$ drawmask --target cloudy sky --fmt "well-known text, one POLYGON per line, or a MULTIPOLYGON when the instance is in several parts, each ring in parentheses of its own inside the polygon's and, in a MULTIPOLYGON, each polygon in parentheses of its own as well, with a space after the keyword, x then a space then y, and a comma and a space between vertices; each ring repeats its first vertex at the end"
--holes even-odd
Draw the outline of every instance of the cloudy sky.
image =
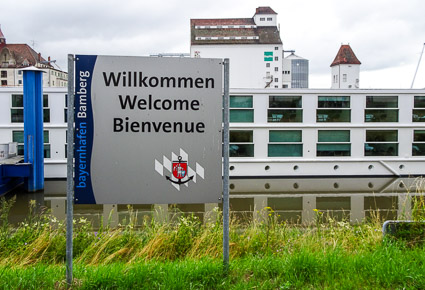
MULTIPOLYGON (((310 60, 310 88, 329 88, 331 84, 330 66, 341 44, 349 43, 361 62, 360 87, 365 88, 410 88, 425 40, 425 1, 421 0, 319 0, 262 0, 216 0, 212 1, 176 0, 164 0, 160 2, 141 0, 55 0, 2 0, 0 24, 8 43, 26 43, 32 46, 45 57, 49 56, 56 60, 60 68, 66 70, 67 54, 146 55, 163 52, 190 52, 190 31, 189 26, 191 18, 248 18, 253 16, 257 6, 270 6, 277 12, 284 49, 295 49, 298 55, 310 60)), ((414 88, 425 88, 425 55, 414 84, 414 88)))

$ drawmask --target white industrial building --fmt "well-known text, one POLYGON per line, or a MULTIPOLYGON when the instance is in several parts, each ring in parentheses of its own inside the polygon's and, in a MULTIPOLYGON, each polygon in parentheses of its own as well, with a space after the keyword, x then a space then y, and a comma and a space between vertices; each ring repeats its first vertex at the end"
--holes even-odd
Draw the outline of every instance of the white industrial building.
POLYGON ((291 54, 283 59, 282 82, 282 88, 309 88, 308 80, 309 82, 309 61, 299 56, 295 55, 294 51, 291 51, 291 54))
MULTIPOLYGON (((284 54, 283 46, 277 22, 277 13, 269 7, 258 7, 253 17, 249 18, 209 19, 191 19, 191 49, 190 53, 191 57, 214 58, 230 58, 230 87, 235 88, 271 88, 275 89, 292 87, 292 82, 283 82, 284 76, 284 72, 292 72, 291 63, 286 61, 287 67, 283 63, 284 54)), ((306 84, 304 81, 299 88, 308 88, 308 80, 306 84)), ((308 79, 308 65, 307 70, 303 72, 308 79)))

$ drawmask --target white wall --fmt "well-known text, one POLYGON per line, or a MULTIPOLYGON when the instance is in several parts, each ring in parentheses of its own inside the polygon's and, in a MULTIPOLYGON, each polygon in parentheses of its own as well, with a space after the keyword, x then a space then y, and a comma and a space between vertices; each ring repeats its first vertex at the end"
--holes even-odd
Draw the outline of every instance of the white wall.
POLYGON ((340 64, 342 65, 337 65, 333 66, 331 70, 332 72, 332 84, 331 88, 334 89, 354 89, 359 88, 359 82, 356 80, 359 80, 360 66, 361 65, 353 64, 340 64), (344 74, 348 75, 347 76, 347 80, 345 82, 344 79, 344 74), (335 79, 334 76, 337 75, 338 77, 337 81, 335 83, 335 79))
POLYGON ((275 14, 257 14, 253 16, 254 20, 254 21, 257 26, 277 26, 277 15, 275 14), (265 18, 264 19, 264 20, 261 19, 265 18), (271 21, 270 19, 271 17, 271 21))
POLYGON ((266 77, 268 71, 273 78, 278 78, 278 82, 272 82, 270 87, 274 89, 276 84, 280 89, 282 86, 282 45, 249 45, 243 44, 245 45, 191 45, 191 57, 194 57, 195 51, 199 51, 200 58, 230 58, 230 88, 264 88, 268 80, 266 77), (271 51, 273 54, 273 61, 264 61, 264 52, 271 51), (278 61, 274 60, 274 56, 278 56, 278 61), (266 63, 270 63, 270 67, 266 67, 266 63), (277 66, 278 72, 274 71, 277 66), (278 46, 278 50, 274 49, 278 46))
POLYGON ((282 74, 282 85, 287 85, 289 89, 290 87, 291 89, 292 79, 292 64, 291 59, 284 58, 286 59, 283 59, 282 71, 289 71, 289 74, 282 74))

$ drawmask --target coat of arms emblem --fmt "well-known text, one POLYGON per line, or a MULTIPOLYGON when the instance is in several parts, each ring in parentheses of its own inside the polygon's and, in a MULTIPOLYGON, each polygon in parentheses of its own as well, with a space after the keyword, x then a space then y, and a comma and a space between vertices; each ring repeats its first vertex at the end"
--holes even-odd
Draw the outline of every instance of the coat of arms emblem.
POLYGON ((193 176, 189 177, 187 176, 188 170, 187 161, 183 161, 181 156, 178 156, 178 160, 173 160, 172 165, 172 175, 174 179, 166 175, 166 179, 178 185, 186 183, 193 179, 193 176))

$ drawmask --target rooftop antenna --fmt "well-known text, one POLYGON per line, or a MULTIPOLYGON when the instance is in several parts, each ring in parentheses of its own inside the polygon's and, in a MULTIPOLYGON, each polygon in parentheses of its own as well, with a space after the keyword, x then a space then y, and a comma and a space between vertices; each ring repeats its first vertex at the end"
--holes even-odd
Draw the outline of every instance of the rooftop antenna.
POLYGON ((420 62, 421 64, 421 59, 424 51, 425 45, 425 43, 424 43, 420 57, 418 63, 414 76, 411 86, 411 90, 413 88, 414 82, 419 68, 420 62))
POLYGON ((32 48, 35 49, 36 43, 36 41, 35 40, 31 40, 32 48))

